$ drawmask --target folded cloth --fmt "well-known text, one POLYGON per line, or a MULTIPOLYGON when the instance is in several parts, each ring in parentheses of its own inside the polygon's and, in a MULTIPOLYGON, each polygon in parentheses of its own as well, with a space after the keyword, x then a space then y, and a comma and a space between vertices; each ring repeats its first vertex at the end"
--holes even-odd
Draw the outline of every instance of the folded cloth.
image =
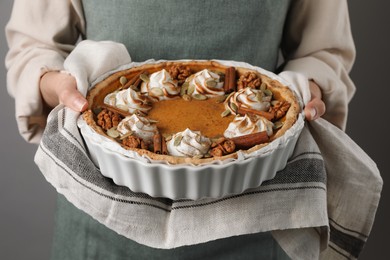
MULTIPOLYGON (((76 123, 80 114, 60 105, 50 113, 45 131, 34 160, 47 180, 74 205, 114 231, 139 243, 158 248, 171 248, 199 243, 239 235, 271 231, 284 250, 294 259, 332 259, 357 258, 371 230, 379 200, 382 186, 382 180, 375 164, 345 133, 323 120, 318 120, 304 127, 294 151, 285 168, 277 173, 274 179, 264 182, 261 186, 239 194, 217 199, 183 200, 173 200, 162 198, 154 198, 142 193, 135 193, 125 187, 117 186, 109 179, 104 177, 90 159, 76 123)), ((67 71, 76 77, 80 91, 85 95, 90 85, 98 76, 129 62, 130 57, 122 45, 114 42, 104 42, 82 41, 68 57, 64 65, 67 71)), ((286 73, 284 76, 293 80, 303 80, 299 75, 286 73)), ((304 102, 308 100, 307 92, 302 94, 304 102)))

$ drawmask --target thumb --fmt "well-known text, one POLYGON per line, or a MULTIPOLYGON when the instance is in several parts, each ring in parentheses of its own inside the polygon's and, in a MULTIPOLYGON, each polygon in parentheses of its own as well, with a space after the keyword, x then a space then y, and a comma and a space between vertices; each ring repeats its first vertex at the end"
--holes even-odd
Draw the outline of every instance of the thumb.
POLYGON ((62 91, 62 92, 59 96, 60 103, 68 107, 77 112, 82 112, 86 110, 88 106, 88 103, 86 99, 77 89, 73 88, 69 88, 67 89, 62 91))
POLYGON ((310 121, 313 120, 314 120, 320 117, 325 113, 326 109, 325 104, 322 100, 318 98, 314 98, 306 105, 304 111, 306 119, 310 121))

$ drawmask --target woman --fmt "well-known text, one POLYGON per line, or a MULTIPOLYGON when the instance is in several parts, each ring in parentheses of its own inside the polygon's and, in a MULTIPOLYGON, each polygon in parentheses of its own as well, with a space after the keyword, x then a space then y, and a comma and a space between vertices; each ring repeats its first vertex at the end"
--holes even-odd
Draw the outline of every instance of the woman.
MULTIPOLYGON (((111 40, 125 44, 133 60, 138 61, 149 59, 218 59, 244 61, 275 72, 290 71, 304 75, 308 80, 312 96, 304 111, 307 120, 314 120, 322 116, 340 128, 345 129, 348 103, 354 92, 354 86, 348 75, 354 60, 355 52, 349 24, 347 1, 280 0, 276 1, 256 0, 243 1, 225 0, 180 1, 170 0, 163 1, 153 0, 142 1, 128 0, 106 1, 100 0, 42 1, 15 0, 12 16, 6 28, 7 37, 10 49, 6 59, 8 74, 8 90, 16 101, 16 114, 20 133, 29 142, 38 143, 42 135, 48 112, 60 103, 77 111, 84 111, 88 105, 86 100, 77 90, 76 82, 73 76, 63 72, 63 62, 80 39, 111 40)), ((92 255, 114 259, 131 256, 148 258, 161 257, 182 259, 204 257, 226 258, 226 251, 231 258, 258 258, 261 254, 265 258, 287 259, 288 257, 268 233, 228 238, 203 244, 167 250, 151 249, 120 236, 96 222, 60 197, 56 238, 53 250, 53 259, 68 258, 85 259, 92 255), (69 238, 76 236, 80 238, 81 242, 69 238), (86 255, 86 246, 92 247, 86 255)))

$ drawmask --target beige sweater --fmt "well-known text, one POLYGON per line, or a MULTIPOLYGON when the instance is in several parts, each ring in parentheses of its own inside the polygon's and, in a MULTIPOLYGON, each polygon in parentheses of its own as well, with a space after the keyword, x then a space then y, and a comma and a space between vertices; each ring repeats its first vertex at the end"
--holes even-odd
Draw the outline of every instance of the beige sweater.
MULTIPOLYGON (((85 23, 80 0, 60 1, 43 0, 39 1, 23 0, 15 0, 10 20, 6 27, 6 35, 9 47, 9 51, 6 57, 7 77, 7 87, 11 96, 15 98, 16 108, 16 117, 20 134, 29 142, 36 143, 40 141, 46 121, 47 113, 44 109, 39 89, 39 82, 41 77, 45 72, 55 70, 62 70, 64 60, 73 49, 85 31, 85 23)), ((327 109, 324 118, 341 128, 345 129, 348 104, 356 88, 348 75, 353 64, 355 56, 355 50, 350 28, 347 0, 293 0, 291 9, 287 18, 285 32, 281 47, 286 60, 284 70, 296 72, 316 81, 322 88, 323 96, 327 109)))

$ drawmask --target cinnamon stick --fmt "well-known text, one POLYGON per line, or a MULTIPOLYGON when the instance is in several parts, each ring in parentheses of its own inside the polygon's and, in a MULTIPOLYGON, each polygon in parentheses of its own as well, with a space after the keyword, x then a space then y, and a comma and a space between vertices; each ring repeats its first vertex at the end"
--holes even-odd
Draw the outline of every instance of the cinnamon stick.
POLYGON ((153 141, 154 153, 159 154, 163 153, 162 152, 162 137, 160 133, 158 133, 153 136, 153 141))
POLYGON ((103 103, 102 102, 101 107, 113 112, 117 113, 122 116, 125 117, 131 115, 131 113, 127 111, 125 111, 116 107, 109 105, 105 103, 103 103))
POLYGON ((141 80, 140 76, 141 74, 145 74, 148 75, 148 72, 145 70, 140 71, 136 76, 135 76, 126 83, 122 88, 122 89, 126 89, 130 87, 131 86, 135 86, 137 89, 138 87, 142 80, 141 80))
POLYGON ((225 93, 228 94, 235 91, 236 89, 236 69, 233 67, 229 67, 225 70, 225 74, 224 89, 225 93))
POLYGON ((269 137, 266 131, 262 131, 262 132, 255 133, 237 137, 231 138, 231 139, 234 143, 236 147, 236 150, 243 149, 245 150, 250 148, 256 145, 268 142, 269 141, 269 137))
POLYGON ((256 110, 240 106, 237 111, 238 114, 244 115, 249 113, 250 114, 255 114, 264 117, 270 121, 274 119, 274 113, 263 111, 256 110))

